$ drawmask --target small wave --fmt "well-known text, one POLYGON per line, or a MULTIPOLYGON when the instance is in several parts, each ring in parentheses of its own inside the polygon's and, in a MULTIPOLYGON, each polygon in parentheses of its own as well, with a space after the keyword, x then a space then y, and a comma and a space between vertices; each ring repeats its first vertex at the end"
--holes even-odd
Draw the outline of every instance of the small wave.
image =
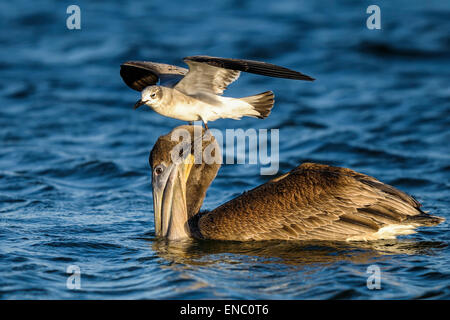
POLYGON ((433 183, 431 180, 418 178, 412 178, 405 177, 401 178, 398 178, 391 181, 389 183, 398 187, 423 187, 431 185, 433 183))
POLYGON ((360 52, 377 56, 385 58, 393 58, 397 57, 402 58, 431 59, 442 58, 448 58, 449 55, 448 52, 440 51, 431 51, 422 50, 418 48, 401 48, 394 45, 388 43, 378 42, 374 42, 362 41, 357 48, 360 52))

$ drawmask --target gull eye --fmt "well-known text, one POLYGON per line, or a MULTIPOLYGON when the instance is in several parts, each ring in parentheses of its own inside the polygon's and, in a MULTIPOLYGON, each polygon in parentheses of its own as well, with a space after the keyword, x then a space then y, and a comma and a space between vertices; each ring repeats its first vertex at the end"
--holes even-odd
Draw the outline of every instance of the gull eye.
POLYGON ((154 94, 151 94, 151 98, 155 98, 156 97, 156 93, 152 93, 154 94))
POLYGON ((154 169, 154 173, 155 175, 159 175, 163 173, 164 169, 161 165, 159 165, 154 169))

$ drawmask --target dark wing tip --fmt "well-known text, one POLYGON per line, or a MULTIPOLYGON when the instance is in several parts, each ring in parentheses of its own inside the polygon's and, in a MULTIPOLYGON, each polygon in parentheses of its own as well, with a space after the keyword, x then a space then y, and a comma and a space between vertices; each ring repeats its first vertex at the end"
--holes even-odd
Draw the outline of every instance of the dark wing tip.
POLYGON ((151 85, 155 85, 159 79, 158 74, 153 71, 145 62, 137 61, 128 61, 120 65, 120 74, 122 78, 126 85, 133 89, 137 91, 142 91, 146 87, 151 85))
POLYGON ((314 81, 315 79, 300 72, 283 67, 272 64, 269 63, 251 60, 235 59, 215 57, 200 55, 198 56, 188 56, 183 59, 185 62, 192 61, 203 63, 217 67, 262 75, 267 76, 281 78, 291 79, 295 80, 314 81))
POLYGON ((434 226, 439 224, 445 221, 445 218, 437 216, 434 216, 424 212, 420 214, 415 216, 410 216, 406 219, 406 223, 410 222, 413 223, 418 224, 422 226, 434 226))

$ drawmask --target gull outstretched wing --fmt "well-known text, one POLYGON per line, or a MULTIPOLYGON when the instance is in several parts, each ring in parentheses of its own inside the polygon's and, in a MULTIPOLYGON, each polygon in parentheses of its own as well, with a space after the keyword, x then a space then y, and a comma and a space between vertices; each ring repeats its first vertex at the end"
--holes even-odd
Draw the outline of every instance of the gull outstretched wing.
POLYGON ((188 69, 172 65, 143 61, 129 61, 121 64, 120 74, 125 83, 131 88, 137 91, 141 91, 148 86, 157 84, 159 80, 161 86, 173 87, 175 85, 188 73, 188 69))
POLYGON ((306 75, 296 71, 269 63, 249 60, 224 58, 205 56, 191 56, 184 58, 185 63, 189 65, 189 72, 175 87, 186 94, 193 95, 201 93, 213 93, 218 95, 222 94, 229 84, 238 79, 240 72, 244 72, 273 77, 300 80, 313 81, 314 79, 306 75))

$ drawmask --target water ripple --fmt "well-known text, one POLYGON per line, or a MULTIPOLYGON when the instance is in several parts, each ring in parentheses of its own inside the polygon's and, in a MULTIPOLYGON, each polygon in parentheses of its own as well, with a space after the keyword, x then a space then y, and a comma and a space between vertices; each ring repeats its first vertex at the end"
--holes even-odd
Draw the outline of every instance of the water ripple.
MULTIPOLYGON (((293 0, 269 1, 251 0, 232 4, 216 1, 207 6, 199 0, 192 1, 180 11, 180 3, 138 1, 103 4, 80 1, 83 15, 82 30, 68 31, 60 13, 65 13, 67 4, 44 0, 36 4, 20 0, 0 4, 0 27, 8 32, 0 33, 0 68, 2 72, 0 83, 0 240, 0 299, 7 299, 234 299, 450 299, 449 201, 450 179, 450 112, 448 78, 450 6, 445 2, 406 1, 399 19, 397 3, 383 3, 382 32, 365 29, 365 9, 352 3, 329 1, 323 4, 293 0), (161 117, 148 110, 131 110, 139 95, 123 85, 119 75, 119 64, 126 60, 151 60, 181 64, 180 58, 192 53, 265 60, 294 68, 318 78, 313 84, 245 75, 226 92, 234 96, 243 96, 267 90, 275 90, 276 106, 268 119, 219 120, 210 125, 215 128, 259 128, 280 129, 280 171, 287 171, 305 161, 344 166, 372 175, 418 197, 424 209, 447 218, 446 223, 394 241, 358 244, 277 242, 249 243, 197 242, 169 243, 155 239, 148 156, 157 137, 183 122, 161 117), (382 271, 382 290, 369 290, 366 285, 368 265, 377 264, 382 271), (81 270, 82 290, 67 290, 67 268, 76 264, 81 270)), ((203 208, 211 209, 272 177, 258 175, 260 166, 227 165, 222 168, 207 195, 203 208)))

